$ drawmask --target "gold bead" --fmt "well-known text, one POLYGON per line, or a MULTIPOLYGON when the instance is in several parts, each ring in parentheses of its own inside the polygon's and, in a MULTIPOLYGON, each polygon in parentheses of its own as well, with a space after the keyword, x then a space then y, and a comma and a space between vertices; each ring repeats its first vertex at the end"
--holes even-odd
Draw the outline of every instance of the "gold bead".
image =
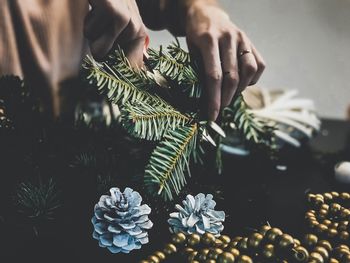
POLYGON ((215 241, 216 239, 214 235, 210 233, 204 233, 201 238, 201 239, 203 243, 203 244, 208 245, 212 245, 215 241))
POLYGON ((187 247, 183 249, 181 253, 184 255, 186 255, 194 251, 193 248, 187 247))
POLYGON ((275 252, 274 245, 270 244, 266 244, 263 248, 262 253, 263 257, 268 258, 266 259, 270 259, 274 257, 275 256, 275 252))
POLYGON ((234 237, 230 243, 229 244, 230 247, 236 247, 238 243, 242 238, 243 237, 237 236, 239 237, 234 237))
POLYGON ((345 208, 346 209, 343 209, 341 210, 340 215, 342 218, 348 218, 350 215, 350 210, 345 208))
POLYGON ((309 257, 309 253, 308 252, 304 247, 299 246, 294 249, 294 259, 295 259, 299 262, 305 262, 307 261, 309 257))
POLYGON ((325 261, 322 256, 322 255, 316 252, 312 252, 310 255, 309 260, 314 260, 318 263, 324 263, 325 261))
POLYGON ((156 251, 154 254, 162 261, 165 260, 166 257, 164 253, 160 251, 156 251))
POLYGON ((234 263, 253 263, 252 259, 248 256, 246 255, 241 255, 236 259, 238 260, 234 263))
POLYGON ((188 237, 187 241, 188 245, 193 246, 195 246, 199 244, 200 242, 200 236, 197 234, 192 234, 188 237))
POLYGON ((350 251, 349 247, 348 246, 344 244, 340 244, 336 249, 344 249, 350 251))
POLYGON ((327 225, 325 226, 330 226, 332 222, 330 220, 326 219, 324 220, 323 220, 322 224, 327 225))
POLYGON ((333 197, 331 193, 324 193, 323 195, 325 200, 327 200, 328 201, 333 199, 333 197))
POLYGON ((222 247, 226 244, 222 243, 224 242, 219 239, 216 239, 213 245, 215 247, 222 247))
POLYGON ((316 228, 319 224, 319 222, 317 220, 313 220, 309 222, 310 229, 311 228, 316 228))
POLYGON ((329 263, 339 263, 339 261, 338 260, 334 258, 330 258, 329 263))
POLYGON ((199 261, 195 260, 192 260, 188 262, 192 263, 201 263, 199 261))
POLYGON ((230 253, 236 258, 240 255, 240 251, 238 249, 234 248, 230 248, 226 251, 230 253))
POLYGON ((315 247, 313 251, 318 253, 322 255, 323 259, 327 260, 329 258, 329 254, 326 248, 320 246, 316 246, 318 247, 315 247))
POLYGON ((153 263, 146 260, 142 260, 138 263, 153 263))
POLYGON ((263 225, 260 229, 259 232, 260 234, 265 235, 268 230, 271 229, 271 226, 267 225, 263 225))
POLYGON ((338 231, 336 229, 330 228, 329 230, 328 228, 327 235, 328 237, 333 238, 338 234, 338 231))
POLYGON ((300 240, 295 238, 294 237, 294 242, 295 246, 300 246, 301 244, 300 240))
POLYGON ((327 250, 330 254, 333 248, 332 247, 332 246, 329 241, 325 240, 322 240, 318 241, 317 245, 321 246, 327 249, 327 250))
POLYGON ((170 243, 166 245, 163 251, 165 254, 169 255, 175 253, 176 253, 177 249, 175 245, 170 243))
POLYGON ((262 234, 258 233, 253 233, 253 235, 252 233, 248 239, 248 248, 255 249, 257 249, 259 246, 264 237, 262 234))
POLYGON ((287 234, 281 234, 283 235, 279 236, 278 241, 279 239, 278 244, 278 246, 283 249, 290 249, 294 247, 294 241, 293 237, 287 234))
POLYGON ((268 241, 274 242, 277 236, 279 236, 283 234, 283 233, 280 229, 276 228, 271 228, 271 229, 267 231, 266 236, 267 240, 270 240, 268 241))
POLYGON ((315 218, 316 214, 315 216, 315 213, 310 210, 311 211, 307 211, 305 214, 305 217, 308 218, 315 218))
POLYGON ((208 255, 207 254, 208 258, 216 260, 217 259, 219 255, 223 253, 223 250, 219 248, 212 248, 211 250, 210 248, 208 255))
POLYGON ((229 236, 226 235, 222 235, 218 238, 225 244, 229 244, 231 240, 229 236))
POLYGON ((203 261, 207 259, 208 257, 209 249, 202 249, 202 251, 201 249, 197 255, 197 259, 200 261, 203 261))
POLYGON ((232 263, 236 260, 235 259, 234 255, 228 252, 225 252, 221 254, 217 257, 217 262, 220 263, 232 263))
POLYGON ((153 263, 159 263, 160 261, 161 260, 157 257, 158 256, 152 255, 148 257, 148 260, 152 262, 153 263))
POLYGON ((315 198, 316 197, 315 194, 309 193, 307 196, 307 200, 310 202, 312 202, 315 198))
POLYGON ((338 248, 335 250, 335 254, 340 258, 344 257, 345 256, 350 254, 350 251, 347 249, 342 248, 338 248))
POLYGON ((320 209, 319 212, 319 218, 321 219, 325 219, 328 213, 328 210, 322 209, 320 209))
POLYGON ((314 203, 316 206, 320 206, 324 203, 324 199, 323 196, 316 196, 315 200, 314 198, 314 203))
POLYGON ((194 260, 198 253, 197 251, 193 251, 189 253, 187 257, 187 261, 191 262, 192 261, 194 260))
POLYGON ((334 214, 335 214, 339 211, 341 210, 341 206, 337 203, 332 203, 330 206, 330 212, 334 214))
POLYGON ((318 237, 316 235, 312 234, 307 234, 306 236, 305 234, 304 241, 303 243, 308 247, 313 247, 317 244, 318 240, 318 237))
POLYGON ((316 227, 316 231, 319 233, 323 233, 327 231, 328 229, 328 227, 326 225, 322 224, 318 224, 316 227))
POLYGON ((327 211, 329 210, 329 205, 327 204, 322 204, 320 208, 324 210, 328 210, 327 211))
POLYGON ((182 233, 176 233, 178 234, 174 234, 171 239, 173 243, 178 244, 183 244, 186 240, 186 235, 182 233))
POLYGON ((216 263, 216 261, 212 259, 208 259, 204 262, 207 263, 216 263))
POLYGON ((339 197, 339 193, 334 191, 332 192, 331 193, 332 197, 334 198, 338 198, 339 197))
POLYGON ((343 200, 349 200, 350 198, 350 194, 346 192, 344 192, 340 194, 340 198, 343 200))

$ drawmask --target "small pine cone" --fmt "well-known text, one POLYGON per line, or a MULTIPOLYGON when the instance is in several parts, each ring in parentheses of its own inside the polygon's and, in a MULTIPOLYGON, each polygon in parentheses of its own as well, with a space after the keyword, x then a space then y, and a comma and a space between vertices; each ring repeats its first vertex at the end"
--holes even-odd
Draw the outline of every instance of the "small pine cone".
POLYGON ((152 228, 153 224, 148 217, 152 209, 146 204, 141 205, 142 199, 139 193, 129 188, 126 188, 123 193, 117 188, 111 188, 110 191, 111 195, 103 195, 95 206, 94 211, 94 215, 92 219, 92 223, 94 227, 93 238, 98 239, 100 247, 106 247, 111 253, 120 253, 118 252, 128 253, 134 249, 140 249, 142 245, 148 243, 148 230, 152 228))
POLYGON ((225 215, 224 211, 215 211, 216 202, 212 199, 213 197, 211 194, 205 195, 201 193, 194 197, 191 195, 187 195, 186 200, 183 201, 184 208, 178 204, 174 207, 179 211, 171 213, 168 222, 170 226, 170 232, 175 233, 181 232, 186 234, 190 234, 194 233, 203 234, 207 232, 219 237, 221 232, 224 228, 223 223, 225 219, 225 215))

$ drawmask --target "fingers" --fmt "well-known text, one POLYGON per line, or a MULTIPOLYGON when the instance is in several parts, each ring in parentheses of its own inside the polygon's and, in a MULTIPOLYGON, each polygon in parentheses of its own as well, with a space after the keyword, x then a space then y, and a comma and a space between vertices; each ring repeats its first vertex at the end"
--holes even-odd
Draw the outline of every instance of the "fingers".
POLYGON ((261 55, 252 44, 252 51, 255 57, 258 69, 255 75, 251 81, 249 85, 255 85, 258 81, 262 75, 266 67, 266 66, 265 62, 261 55))
POLYGON ((147 45, 146 40, 147 42, 146 36, 140 36, 140 37, 122 45, 122 47, 132 67, 138 68, 142 67, 144 63, 143 61, 143 57, 145 45, 147 45))
POLYGON ((238 87, 239 79, 238 69, 237 56, 237 50, 235 41, 231 37, 227 37, 220 41, 220 46, 221 60, 223 76, 222 90, 221 101, 221 107, 225 107, 230 104, 235 93, 238 87))
POLYGON ((218 42, 214 41, 211 37, 205 41, 201 42, 200 46, 200 50, 204 65, 206 89, 208 100, 208 116, 209 120, 215 121, 217 118, 220 111, 221 96, 222 74, 222 70, 220 60, 220 55, 218 42))
POLYGON ((121 32, 121 31, 118 27, 114 25, 110 25, 107 29, 105 29, 102 35, 96 39, 90 42, 90 50, 93 56, 97 59, 102 59, 112 48, 116 39, 121 32))
POLYGON ((256 59, 252 51, 252 46, 249 40, 244 36, 242 36, 241 41, 239 44, 238 58, 239 62, 240 74, 240 80, 239 87, 240 91, 242 91, 248 86, 249 86, 253 79, 255 77, 258 70, 256 59), (249 51, 249 53, 242 54, 243 51, 249 51))

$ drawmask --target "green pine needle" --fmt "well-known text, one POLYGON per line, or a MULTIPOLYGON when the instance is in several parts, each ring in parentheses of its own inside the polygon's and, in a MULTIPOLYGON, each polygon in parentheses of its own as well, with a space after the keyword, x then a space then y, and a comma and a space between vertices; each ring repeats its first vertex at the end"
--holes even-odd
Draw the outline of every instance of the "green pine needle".
POLYGON ((168 108, 168 104, 166 102, 156 95, 153 95, 144 90, 138 88, 131 82, 132 80, 127 79, 119 72, 115 71, 106 63, 101 64, 95 61, 91 57, 87 57, 84 64, 84 68, 88 71, 87 79, 95 83, 98 88, 102 93, 106 94, 108 98, 111 102, 120 106, 124 105, 126 102, 130 102, 143 101, 144 103, 148 103, 152 105, 161 105, 168 108))
POLYGON ((172 108, 165 108, 161 106, 154 106, 141 102, 137 102, 132 104, 127 104, 121 109, 122 123, 123 125, 129 133, 140 139, 155 140, 160 140, 163 136, 166 131, 170 130, 174 130, 180 126, 183 126, 191 121, 190 117, 187 116, 172 108))
POLYGON ((27 183, 23 182, 19 185, 16 196, 15 201, 18 206, 19 211, 25 214, 30 218, 37 219, 43 219, 50 220, 54 219, 54 213, 61 205, 58 192, 55 184, 52 178, 46 183, 35 184, 28 182, 27 183))
POLYGON ((198 132, 198 124, 194 124, 190 126, 179 127, 178 129, 166 133, 163 139, 152 153, 149 163, 146 168, 145 175, 145 184, 151 189, 158 188, 158 194, 162 194, 165 199, 169 200, 173 200, 173 193, 178 194, 186 183, 185 170, 189 171, 189 165, 191 153, 195 150, 198 132))
POLYGON ((273 137, 274 139, 273 131, 275 128, 260 120, 254 117, 254 114, 248 112, 248 107, 242 95, 238 95, 230 106, 224 109, 223 116, 224 114, 224 119, 229 120, 229 122, 233 122, 245 141, 253 145, 265 145, 271 149, 275 148, 273 137))

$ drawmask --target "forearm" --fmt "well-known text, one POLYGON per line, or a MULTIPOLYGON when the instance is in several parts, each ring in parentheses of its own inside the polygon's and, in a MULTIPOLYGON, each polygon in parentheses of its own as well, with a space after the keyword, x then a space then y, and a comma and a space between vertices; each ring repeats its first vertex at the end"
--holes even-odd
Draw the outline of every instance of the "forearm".
POLYGON ((140 10, 143 20, 147 27, 154 30, 168 29, 172 33, 178 36, 185 35, 185 29, 186 19, 188 12, 192 5, 197 4, 217 4, 217 0, 136 0, 140 10))

